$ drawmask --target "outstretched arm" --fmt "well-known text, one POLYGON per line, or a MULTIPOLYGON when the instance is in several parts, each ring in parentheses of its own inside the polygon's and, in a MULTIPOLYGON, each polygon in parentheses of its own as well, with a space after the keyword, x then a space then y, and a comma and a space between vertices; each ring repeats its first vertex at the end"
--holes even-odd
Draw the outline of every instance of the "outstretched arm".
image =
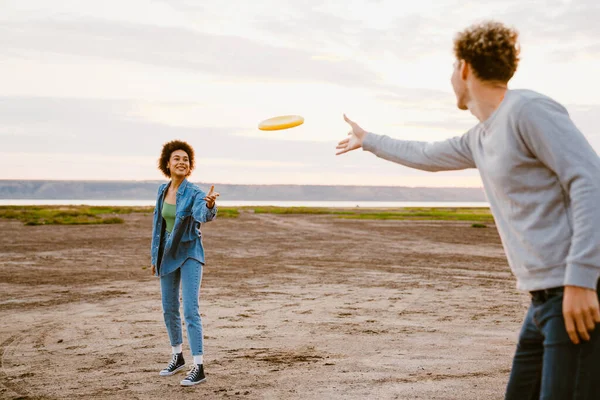
POLYGON ((339 155, 362 147, 364 151, 369 151, 381 158, 413 168, 428 171, 458 170, 476 167, 468 142, 468 133, 462 136, 443 141, 433 143, 414 141, 397 140, 384 135, 376 135, 365 131, 357 124, 344 115, 345 120, 352 128, 348 138, 341 141, 337 147, 339 155))
POLYGON ((214 186, 211 186, 210 192, 203 197, 204 193, 199 193, 194 201, 192 212, 195 219, 201 223, 205 223, 211 221, 216 218, 218 208, 216 204, 216 199, 219 195, 219 193, 214 192, 214 186))

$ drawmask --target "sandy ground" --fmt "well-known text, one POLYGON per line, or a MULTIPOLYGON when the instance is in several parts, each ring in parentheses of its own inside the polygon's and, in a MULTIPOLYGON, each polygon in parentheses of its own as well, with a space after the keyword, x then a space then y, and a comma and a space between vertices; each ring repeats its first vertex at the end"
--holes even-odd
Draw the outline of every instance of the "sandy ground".
MULTIPOLYGON (((151 215, 127 215, 125 225, 93 226, 49 226, 27 227, 16 221, 0 221, 0 399, 92 398, 113 399, 193 399, 203 398, 294 399, 502 399, 518 330, 526 309, 527 295, 516 291, 495 228, 475 229, 465 222, 364 221, 339 219, 329 216, 284 216, 244 213, 237 219, 220 219, 203 227, 207 255, 200 304, 205 334, 205 366, 208 382, 192 388, 179 387, 185 373, 165 378, 157 375, 170 359, 170 348, 162 317, 159 282, 148 270, 151 215)), ((189 364, 191 358, 184 332, 184 351, 189 364)))

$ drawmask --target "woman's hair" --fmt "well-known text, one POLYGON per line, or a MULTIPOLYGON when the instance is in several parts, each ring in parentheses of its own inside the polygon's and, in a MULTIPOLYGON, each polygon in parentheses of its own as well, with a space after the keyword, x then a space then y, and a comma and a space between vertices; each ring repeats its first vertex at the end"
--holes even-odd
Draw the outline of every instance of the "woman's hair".
POLYGON ((167 177, 171 177, 171 173, 167 166, 170 160, 171 154, 175 151, 182 150, 188 154, 190 167, 188 175, 189 176, 194 168, 195 163, 194 160, 194 151, 192 147, 186 142, 178 140, 174 140, 164 144, 162 150, 160 158, 158 162, 158 167, 163 174, 167 177))
POLYGON ((472 68, 476 76, 483 81, 499 82, 506 83, 510 80, 516 71, 518 65, 520 49, 518 42, 518 32, 498 22, 489 21, 473 25, 456 35, 454 42, 454 53, 457 60, 465 60, 472 68))

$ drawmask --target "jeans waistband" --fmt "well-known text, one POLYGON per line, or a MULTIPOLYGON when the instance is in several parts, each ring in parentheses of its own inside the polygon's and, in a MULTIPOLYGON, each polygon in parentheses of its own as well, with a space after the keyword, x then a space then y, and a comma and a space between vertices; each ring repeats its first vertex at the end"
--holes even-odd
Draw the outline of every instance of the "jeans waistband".
POLYGON ((530 293, 533 301, 540 302, 544 302, 548 300, 553 297, 555 297, 564 294, 564 287, 556 287, 554 288, 532 291, 530 293))

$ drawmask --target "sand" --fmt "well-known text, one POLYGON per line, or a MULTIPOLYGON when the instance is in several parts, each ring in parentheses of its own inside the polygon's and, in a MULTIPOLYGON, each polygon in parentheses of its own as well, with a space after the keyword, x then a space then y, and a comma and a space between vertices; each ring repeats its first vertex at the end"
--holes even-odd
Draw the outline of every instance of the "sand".
MULTIPOLYGON (((300 399, 502 399, 517 336, 528 301, 527 295, 516 290, 495 228, 475 229, 467 222, 346 220, 329 216, 256 214, 244 211, 238 219, 220 219, 202 227, 207 257, 201 292, 201 308, 205 337, 205 367, 207 382, 189 389, 178 385, 185 373, 165 378, 157 375, 170 359, 170 348, 161 310, 159 280, 149 275, 151 215, 127 214, 123 225, 28 227, 17 221, 0 220, 0 399, 80 398, 85 399, 195 399, 199 398, 300 399)), ((191 358, 184 331, 184 353, 189 364, 191 358)))

